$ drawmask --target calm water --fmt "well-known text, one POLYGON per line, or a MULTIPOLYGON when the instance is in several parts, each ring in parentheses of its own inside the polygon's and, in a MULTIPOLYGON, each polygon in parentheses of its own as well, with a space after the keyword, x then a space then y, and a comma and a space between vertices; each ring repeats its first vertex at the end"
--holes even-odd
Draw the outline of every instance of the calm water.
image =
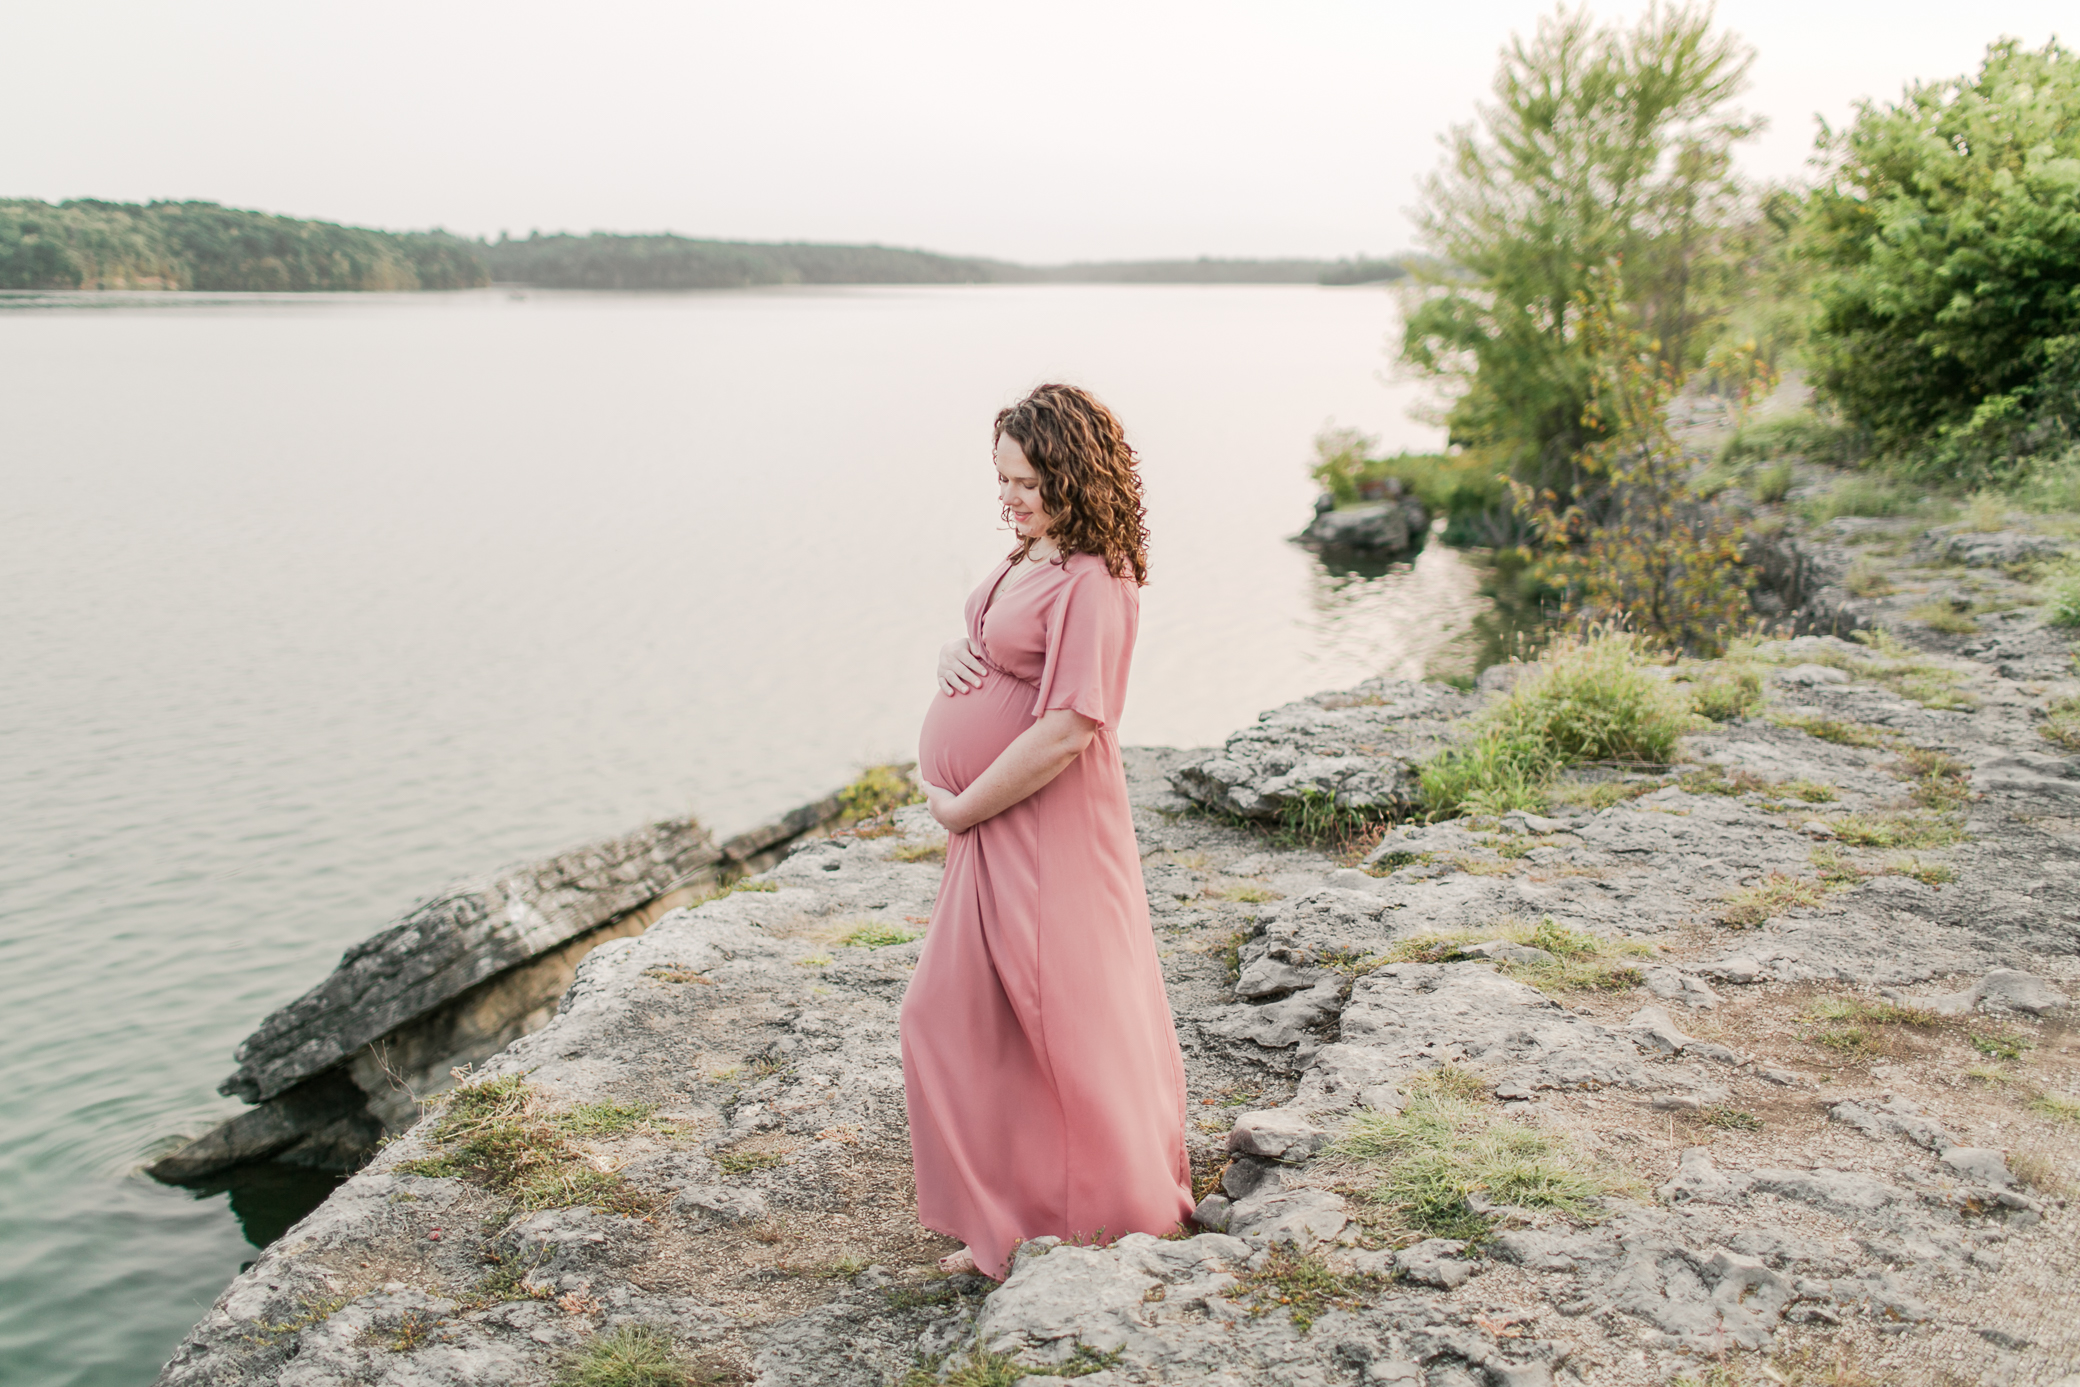
POLYGON ((1120 412, 1143 453, 1155 540, 1125 741, 1204 745, 1282 700, 1384 671, 1416 674, 1476 608, 1473 572, 1441 547, 1386 575, 1335 574, 1283 539, 1308 517, 1310 437, 1332 417, 1413 448, 1436 444, 1380 377, 1392 302, 1370 289, 1044 286, 622 297, 527 294, 43 305, 0 298, 0 1147, 0 1382, 137 1387, 304 1195, 300 1189, 167 1190, 136 1173, 147 1157, 237 1108, 214 1094, 235 1043, 268 1011, 319 980, 340 952, 447 879, 691 809, 726 834, 829 789, 866 762, 910 756, 937 645, 957 633, 963 597, 1008 544, 996 525, 988 429, 994 409, 1046 378, 1088 384, 1120 412))

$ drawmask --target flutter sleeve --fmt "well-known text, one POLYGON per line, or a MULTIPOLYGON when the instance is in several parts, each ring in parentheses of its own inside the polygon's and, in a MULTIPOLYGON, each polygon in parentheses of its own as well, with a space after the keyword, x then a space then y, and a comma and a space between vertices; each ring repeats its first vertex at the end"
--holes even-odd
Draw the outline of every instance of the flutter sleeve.
POLYGON ((1070 709, 1108 729, 1114 728, 1122 710, 1138 619, 1138 592, 1130 581, 1111 576, 1100 559, 1079 555, 1077 569, 1047 615, 1045 660, 1032 713, 1036 718, 1051 710, 1070 709))

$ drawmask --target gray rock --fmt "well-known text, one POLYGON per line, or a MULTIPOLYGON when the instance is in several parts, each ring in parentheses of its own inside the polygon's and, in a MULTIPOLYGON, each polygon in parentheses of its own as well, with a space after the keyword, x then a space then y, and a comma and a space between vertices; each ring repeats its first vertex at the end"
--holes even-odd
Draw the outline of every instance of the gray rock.
POLYGON ((1319 1128, 1305 1115, 1290 1108, 1244 1113, 1236 1122, 1228 1138, 1228 1149, 1237 1154, 1291 1162, 1306 1160, 1328 1142, 1329 1134, 1319 1128))
POLYGON ((1411 498, 1386 500, 1318 513, 1301 536, 1303 542, 1322 547, 1386 553, 1403 551, 1422 536, 1428 521, 1420 504, 1411 498))
POLYGON ((2006 1164, 2004 1154, 1998 1150, 1951 1145, 1941 1151, 1939 1157, 1942 1164, 1966 1180, 2000 1189, 2013 1188, 2014 1179, 2006 1164))
POLYGON ((1990 1011, 2012 1010, 2040 1016, 2058 1013, 2070 1006, 2071 998, 2039 976, 2011 969, 1995 969, 1970 988, 1956 993, 1940 995, 1926 1001, 1925 1006, 1941 1015, 1954 1016, 1966 1014, 1978 1006, 1990 1011))
POLYGON ((1656 1049, 1669 1054, 1679 1054, 1691 1043, 1690 1038, 1677 1029, 1667 1012, 1659 1006, 1647 1006, 1639 1009, 1627 1022, 1627 1029, 1640 1033, 1644 1040, 1656 1049))
POLYGON ((1228 1212, 1225 1231, 1233 1236, 1288 1243, 1303 1249, 1335 1239, 1349 1223, 1349 1215, 1342 1199, 1326 1190, 1306 1188, 1264 1190, 1236 1202, 1228 1212))
POLYGON ((1884 1100, 1848 1101, 1836 1105, 1828 1112, 1832 1119, 1854 1127, 1875 1139, 1897 1134, 1925 1149, 1941 1153, 1956 1145, 1956 1139, 1908 1098, 1888 1095, 1884 1100))
POLYGON ((1646 990, 1657 997, 1696 1009, 1707 1010, 1719 1006, 1719 998, 1702 978, 1671 967, 1661 966, 1643 969, 1646 990))
POLYGON ((1475 1264, 1464 1257, 1465 1242, 1457 1240, 1430 1238, 1397 1252, 1394 1258, 1394 1271, 1407 1280, 1452 1291, 1466 1282, 1476 1271, 1475 1264))
POLYGON ((2033 559, 2059 556, 2065 552, 2065 546, 2053 538, 2021 531, 1976 532, 1952 524, 1929 528, 1922 543, 1936 558, 1974 568, 2003 567, 2033 559))

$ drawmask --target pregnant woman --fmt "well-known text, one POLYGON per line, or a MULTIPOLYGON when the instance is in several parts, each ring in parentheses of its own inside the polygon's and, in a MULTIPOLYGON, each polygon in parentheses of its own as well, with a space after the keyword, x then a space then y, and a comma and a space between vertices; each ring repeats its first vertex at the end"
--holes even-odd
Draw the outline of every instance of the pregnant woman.
POLYGON ((1146 568, 1141 482, 1118 420, 1086 391, 1047 384, 996 417, 994 456, 1001 500, 1019 543, 967 600, 965 636, 941 652, 938 693, 922 728, 920 770, 931 812, 950 831, 945 874, 901 1018, 902 1053, 921 1222, 964 1243, 941 1267, 1002 1278, 1015 1243, 1045 1234, 1085 1240, 1170 1231, 1191 1213, 1182 1062, 1154 945, 1117 736, 1146 568))

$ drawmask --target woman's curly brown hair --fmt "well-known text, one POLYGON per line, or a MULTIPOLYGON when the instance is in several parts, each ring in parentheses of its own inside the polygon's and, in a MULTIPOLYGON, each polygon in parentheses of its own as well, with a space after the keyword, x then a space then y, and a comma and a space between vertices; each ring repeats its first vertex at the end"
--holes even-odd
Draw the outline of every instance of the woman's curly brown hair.
MULTIPOLYGON (((1064 384, 1044 384, 996 416, 992 443, 1007 435, 1017 442, 1038 475, 1043 506, 1052 519, 1047 534, 1064 556, 1078 552, 1099 555, 1114 578, 1132 575, 1137 584, 1147 583, 1147 531, 1141 479, 1136 469, 1137 456, 1114 414, 1085 390, 1064 384)), ((1027 539, 1013 554, 1021 557, 1032 544, 1027 539)))

